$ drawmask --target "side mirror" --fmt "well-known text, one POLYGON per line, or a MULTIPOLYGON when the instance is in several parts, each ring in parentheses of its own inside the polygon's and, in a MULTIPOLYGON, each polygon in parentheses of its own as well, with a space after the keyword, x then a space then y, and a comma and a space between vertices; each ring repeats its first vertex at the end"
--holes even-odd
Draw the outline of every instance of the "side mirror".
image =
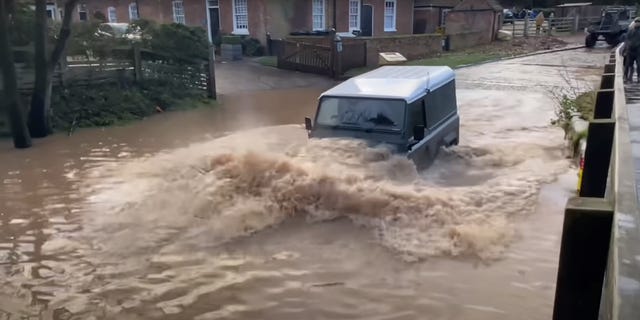
POLYGON ((425 126, 423 125, 415 125, 413 129, 413 136, 414 140, 419 141, 423 139, 424 137, 425 126))
POLYGON ((307 131, 311 131, 313 127, 312 125, 312 121, 309 117, 305 117, 305 127, 307 131))

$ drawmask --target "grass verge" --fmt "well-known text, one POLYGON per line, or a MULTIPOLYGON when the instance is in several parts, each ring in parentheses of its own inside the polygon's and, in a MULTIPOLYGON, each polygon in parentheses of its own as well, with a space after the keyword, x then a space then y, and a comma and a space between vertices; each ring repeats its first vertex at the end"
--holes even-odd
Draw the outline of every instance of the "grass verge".
POLYGON ((275 56, 264 56, 256 58, 256 61, 260 64, 264 66, 271 67, 277 67, 277 57, 275 56))
MULTIPOLYGON (((405 65, 422 66, 448 66, 455 69, 466 65, 475 64, 490 61, 508 56, 507 54, 493 53, 479 53, 457 52, 450 52, 452 53, 447 53, 434 57, 409 61, 405 65)), ((355 68, 350 70, 345 73, 345 77, 353 77, 374 69, 369 67, 364 67, 362 68, 355 68)))

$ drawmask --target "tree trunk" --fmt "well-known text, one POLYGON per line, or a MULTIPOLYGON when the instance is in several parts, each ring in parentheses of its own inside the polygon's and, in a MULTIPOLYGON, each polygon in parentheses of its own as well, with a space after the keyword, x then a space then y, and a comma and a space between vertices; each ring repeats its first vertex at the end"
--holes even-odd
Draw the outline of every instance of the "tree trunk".
POLYGON ((46 0, 36 0, 36 21, 34 38, 35 44, 35 84, 31 102, 31 106, 29 114, 29 128, 33 137, 44 137, 51 133, 50 116, 50 105, 53 73, 66 48, 71 32, 71 23, 74 10, 77 4, 78 0, 66 0, 64 8, 64 14, 60 31, 56 43, 49 59, 47 61, 47 52, 46 48, 47 36, 46 0))
POLYGON ((17 77, 14 63, 13 54, 9 40, 8 23, 8 12, 6 6, 7 2, 4 0, 0 0, 0 55, 3 57, 0 61, 0 65, 2 70, 3 78, 4 101, 7 112, 14 144, 15 148, 27 148, 31 146, 31 139, 25 121, 23 112, 20 101, 17 85, 17 77))
POLYGON ((47 88, 50 83, 49 73, 47 59, 47 25, 46 0, 35 0, 35 7, 34 57, 35 67, 35 79, 34 88, 31 100, 31 107, 29 113, 28 125, 30 130, 31 136, 37 138, 46 136, 51 132, 48 117, 49 103, 50 99, 47 96, 47 88))

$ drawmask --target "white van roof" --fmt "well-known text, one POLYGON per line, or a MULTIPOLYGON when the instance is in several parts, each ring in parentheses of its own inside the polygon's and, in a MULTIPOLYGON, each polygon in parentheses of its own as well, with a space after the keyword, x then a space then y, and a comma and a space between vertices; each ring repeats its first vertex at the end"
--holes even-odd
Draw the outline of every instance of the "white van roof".
POLYGON ((455 74, 451 68, 444 66, 384 66, 350 79, 322 93, 320 97, 327 96, 352 97, 359 97, 391 99, 402 99, 409 103, 414 101, 422 96, 426 90, 434 90, 449 82, 455 78, 455 74))

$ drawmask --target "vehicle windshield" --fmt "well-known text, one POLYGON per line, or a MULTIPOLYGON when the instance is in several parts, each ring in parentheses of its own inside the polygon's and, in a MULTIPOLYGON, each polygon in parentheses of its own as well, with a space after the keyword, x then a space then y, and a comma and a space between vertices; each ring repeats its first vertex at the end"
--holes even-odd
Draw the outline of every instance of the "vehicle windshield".
POLYGON ((376 99, 336 97, 325 97, 321 100, 315 124, 327 126, 335 126, 379 130, 385 130, 400 131, 403 126, 403 122, 406 103, 402 100, 376 99))

